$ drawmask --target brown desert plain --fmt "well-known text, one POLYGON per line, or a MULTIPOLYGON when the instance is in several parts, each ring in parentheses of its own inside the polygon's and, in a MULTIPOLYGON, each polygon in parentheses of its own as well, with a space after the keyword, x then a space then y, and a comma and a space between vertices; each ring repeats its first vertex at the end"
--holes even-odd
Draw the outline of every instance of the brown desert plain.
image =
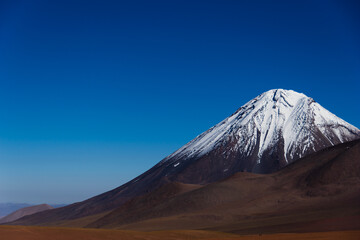
POLYGON ((342 231, 324 232, 302 233, 261 234, 253 235, 244 235, 242 236, 234 234, 224 233, 211 231, 193 230, 162 231, 146 232, 119 230, 72 228, 48 227, 11 226, 0 226, 0 239, 5 240, 72 240, 155 240, 160 240, 201 239, 206 239, 241 240, 254 240, 256 239, 269 240, 340 240, 344 239, 351 240, 358 240, 360 235, 360 231, 342 231))

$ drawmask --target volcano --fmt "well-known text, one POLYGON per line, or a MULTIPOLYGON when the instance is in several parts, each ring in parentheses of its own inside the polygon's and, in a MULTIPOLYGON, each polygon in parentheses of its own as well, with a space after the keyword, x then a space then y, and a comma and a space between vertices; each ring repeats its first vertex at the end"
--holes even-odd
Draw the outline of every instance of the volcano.
POLYGON ((329 112, 311 98, 291 90, 275 89, 261 94, 238 109, 235 113, 200 135, 161 161, 149 170, 125 184, 115 189, 84 201, 60 208, 46 211, 22 218, 17 224, 40 225, 82 218, 87 216, 105 213, 121 206, 132 199, 153 192, 170 183, 176 183, 175 186, 180 189, 191 189, 211 183, 220 181, 240 172, 268 174, 275 172, 304 157, 329 147, 360 138, 360 130, 329 112))

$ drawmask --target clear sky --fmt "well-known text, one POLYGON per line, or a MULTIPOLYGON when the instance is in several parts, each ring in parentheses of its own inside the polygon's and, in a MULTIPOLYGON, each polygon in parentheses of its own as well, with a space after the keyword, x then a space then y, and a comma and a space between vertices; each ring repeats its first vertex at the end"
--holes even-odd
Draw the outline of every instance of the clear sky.
POLYGON ((89 1, 1 0, 0 5, 0 202, 55 203, 69 203, 82 200, 119 186, 146 170, 196 136, 225 118, 248 101, 265 91, 276 88, 292 89, 310 96, 327 109, 355 126, 360 127, 360 1, 329 0, 269 1, 246 0, 190 1, 89 1))

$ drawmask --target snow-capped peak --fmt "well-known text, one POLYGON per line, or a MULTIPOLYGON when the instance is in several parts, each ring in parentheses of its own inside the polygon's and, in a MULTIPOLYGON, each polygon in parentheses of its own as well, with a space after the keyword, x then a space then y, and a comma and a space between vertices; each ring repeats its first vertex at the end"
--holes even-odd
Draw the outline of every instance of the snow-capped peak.
MULTIPOLYGON (((282 158, 286 161, 285 165, 290 162, 322 148, 358 138, 360 137, 360 130, 344 121, 328 111, 312 99, 303 94, 291 90, 277 89, 272 89, 258 96, 241 107, 235 113, 207 131, 201 134, 172 154, 165 158, 162 162, 166 162, 171 159, 176 160, 184 160, 205 155, 218 147, 228 145, 231 141, 231 147, 228 151, 236 152, 244 156, 257 155, 256 163, 260 164, 264 153, 270 154, 276 147, 277 151, 283 155, 282 158)), ((230 153, 223 152, 224 158, 230 153)))

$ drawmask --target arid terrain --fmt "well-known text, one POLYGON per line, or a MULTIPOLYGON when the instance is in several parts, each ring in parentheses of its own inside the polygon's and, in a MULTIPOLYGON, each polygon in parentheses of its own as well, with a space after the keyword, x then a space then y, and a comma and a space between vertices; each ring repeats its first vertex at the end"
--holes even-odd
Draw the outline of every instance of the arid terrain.
POLYGON ((0 226, 0 233, 1 239, 22 240, 46 240, 50 239, 55 240, 117 240, 177 240, 186 239, 191 240, 204 239, 213 240, 217 239, 230 240, 253 240, 257 239, 268 240, 337 240, 341 239, 352 240, 358 240, 360 235, 360 231, 345 231, 323 232, 270 234, 240 235, 226 233, 211 231, 189 230, 165 231, 146 232, 119 230, 90 229, 76 228, 41 227, 15 226, 0 226))
MULTIPOLYGON (((359 180, 360 164, 359 160, 360 152, 360 141, 356 140, 319 151, 294 163, 275 173, 269 174, 258 174, 241 172, 221 181, 205 185, 188 184, 173 182, 164 185, 156 190, 132 199, 115 210, 72 220, 58 221, 50 221, 44 225, 48 227, 0 226, 1 236, 9 236, 3 239, 101 239, 198 239, 360 239, 360 189, 359 180), (103 228, 98 230, 94 228, 103 228)), ((16 225, 35 225, 39 224, 37 217, 42 221, 54 210, 50 210, 25 217, 12 223, 16 225)))
POLYGON ((72 220, 51 221, 53 210, 46 211, 22 218, 12 223, 18 225, 39 225, 69 227, 113 228, 142 231, 192 229, 197 230, 211 230, 246 234, 290 232, 304 231, 308 232, 317 231, 331 231, 354 230, 360 229, 359 219, 360 213, 359 197, 360 192, 359 181, 360 164, 358 160, 360 155, 360 140, 332 147, 306 157, 273 174, 259 174, 240 172, 225 180, 203 186, 197 185, 172 182, 142 196, 130 200, 115 210, 72 220))

